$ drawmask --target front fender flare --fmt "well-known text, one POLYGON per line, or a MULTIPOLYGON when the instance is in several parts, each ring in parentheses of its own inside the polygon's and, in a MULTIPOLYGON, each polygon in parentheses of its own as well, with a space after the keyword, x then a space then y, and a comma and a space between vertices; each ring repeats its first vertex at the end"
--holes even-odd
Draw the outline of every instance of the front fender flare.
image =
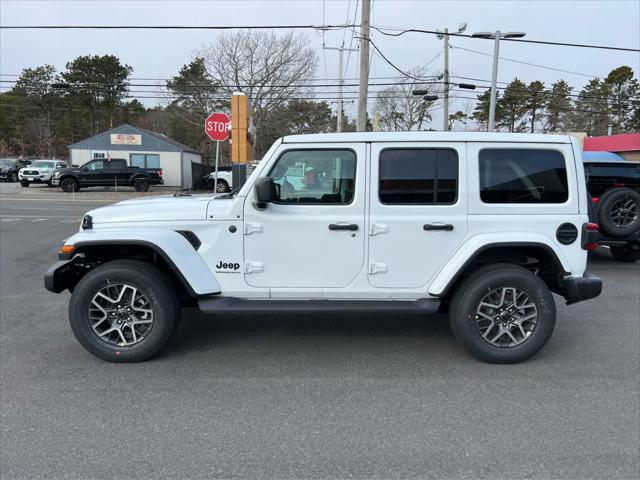
POLYGON ((221 293, 220 285, 200 255, 183 235, 175 231, 162 229, 95 229, 79 232, 66 240, 64 244, 76 246, 75 251, 80 251, 87 246, 138 245, 150 248, 163 258, 191 294, 197 296, 221 293))

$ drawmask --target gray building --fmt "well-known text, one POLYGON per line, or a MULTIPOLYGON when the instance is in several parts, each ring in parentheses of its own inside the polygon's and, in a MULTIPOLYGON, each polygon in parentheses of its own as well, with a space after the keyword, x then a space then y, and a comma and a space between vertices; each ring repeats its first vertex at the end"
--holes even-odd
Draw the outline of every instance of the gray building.
POLYGON ((125 158, 129 165, 145 168, 163 168, 164 185, 185 188, 192 188, 192 163, 201 163, 201 154, 193 149, 174 140, 164 135, 127 124, 117 127, 73 144, 69 145, 71 163, 75 165, 82 165, 93 159, 108 158, 125 158))

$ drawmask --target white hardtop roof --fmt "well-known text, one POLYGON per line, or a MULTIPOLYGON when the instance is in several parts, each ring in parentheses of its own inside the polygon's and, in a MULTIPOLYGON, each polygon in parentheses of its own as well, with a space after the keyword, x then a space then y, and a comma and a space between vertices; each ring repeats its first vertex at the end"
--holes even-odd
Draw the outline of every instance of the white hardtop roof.
POLYGON ((353 132, 293 135, 283 137, 283 143, 342 143, 365 142, 498 142, 521 143, 560 143, 564 144, 571 143, 571 137, 567 135, 512 133, 478 132, 441 132, 353 132))

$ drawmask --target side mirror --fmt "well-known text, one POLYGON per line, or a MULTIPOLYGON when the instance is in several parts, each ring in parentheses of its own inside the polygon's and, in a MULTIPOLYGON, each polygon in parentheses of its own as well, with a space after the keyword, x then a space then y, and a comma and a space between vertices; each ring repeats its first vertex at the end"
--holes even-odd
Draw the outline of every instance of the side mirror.
POLYGON ((276 198, 276 194, 275 185, 271 177, 260 177, 256 182, 254 188, 255 188, 256 200, 260 207, 265 208, 267 204, 273 202, 276 198))

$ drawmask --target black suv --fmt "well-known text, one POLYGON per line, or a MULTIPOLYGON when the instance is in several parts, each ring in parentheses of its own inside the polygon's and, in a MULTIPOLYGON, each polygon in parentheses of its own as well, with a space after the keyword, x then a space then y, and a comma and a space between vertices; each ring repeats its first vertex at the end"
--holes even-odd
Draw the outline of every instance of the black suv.
POLYGON ((633 262, 640 259, 640 163, 635 163, 624 161, 585 161, 584 165, 588 191, 593 200, 592 220, 598 223, 601 234, 599 243, 610 247, 612 255, 618 260, 628 262, 633 262))
POLYGON ((163 174, 161 168, 151 168, 129 167, 125 159, 97 159, 89 162, 80 167, 74 167, 57 170, 52 177, 52 185, 59 185, 63 191, 68 192, 77 191, 81 188, 96 186, 131 186, 140 192, 148 191, 150 186, 163 184, 163 174))

